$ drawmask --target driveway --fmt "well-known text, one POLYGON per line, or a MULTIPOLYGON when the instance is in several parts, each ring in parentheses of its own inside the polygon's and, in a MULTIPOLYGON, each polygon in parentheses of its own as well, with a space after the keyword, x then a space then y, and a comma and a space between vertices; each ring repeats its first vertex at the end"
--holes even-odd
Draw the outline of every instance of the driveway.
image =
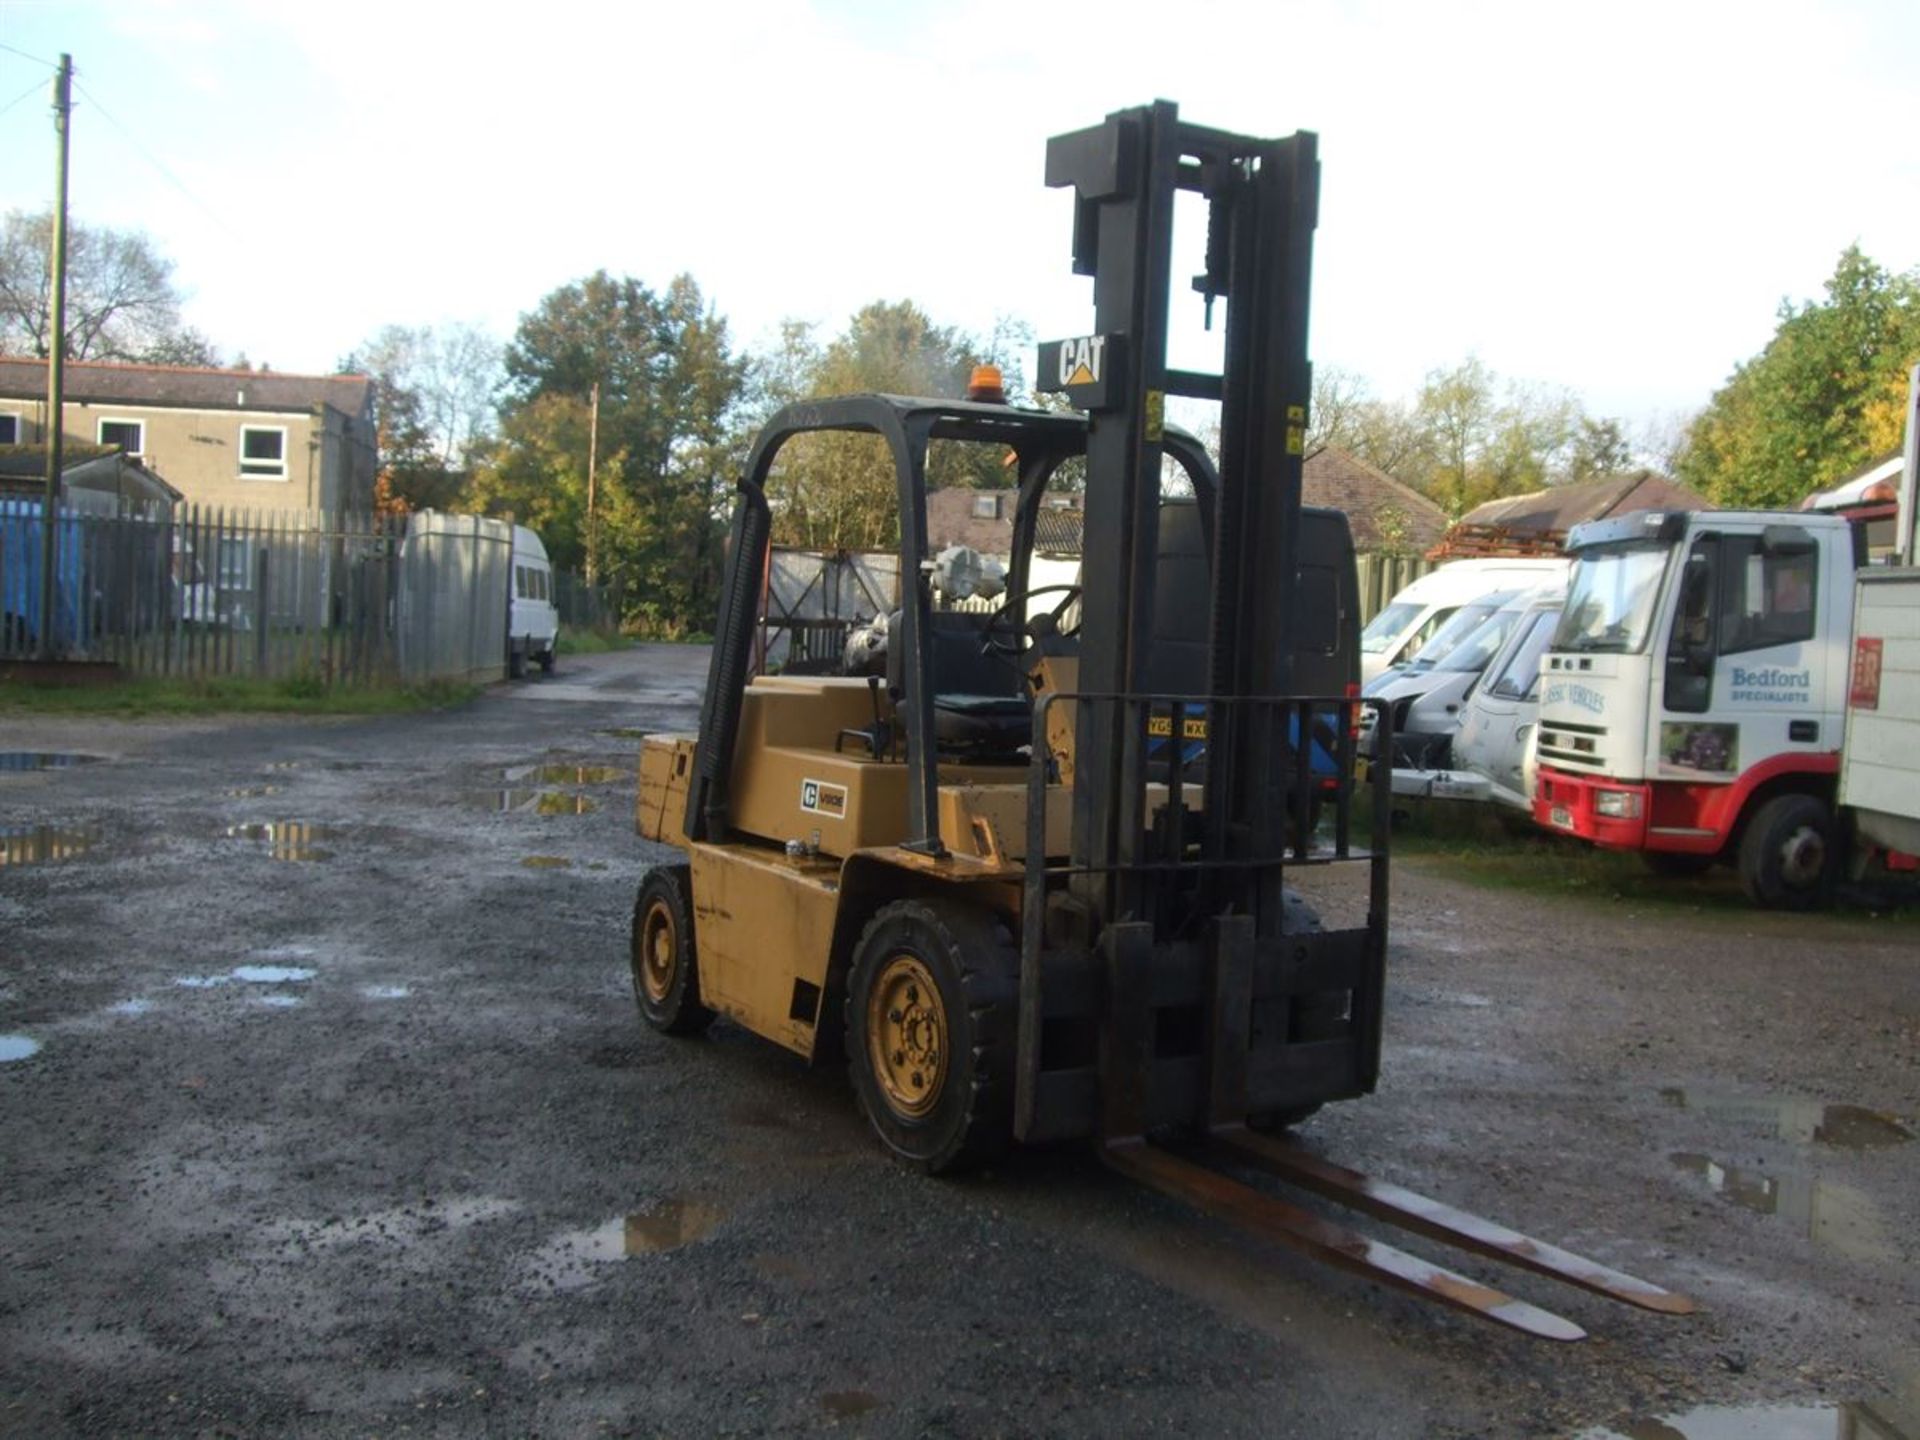
POLYGON ((1257 1245, 1102 1171, 1079 1147, 1016 1155, 992 1173, 950 1183, 904 1174, 869 1139, 846 1084, 722 1023, 700 1040, 672 1041, 637 1025, 626 975, 626 932, 637 870, 662 852, 633 836, 636 735, 694 726, 707 651, 662 645, 580 659, 446 713, 373 720, 218 719, 178 723, 0 719, 0 753, 96 758, 0 768, 0 1430, 21 1435, 1146 1435, 1700 1435, 1697 1406, 1762 1407, 1762 1435, 1920 1435, 1920 1143, 1920 934, 1911 923, 1616 905, 1458 886, 1436 860, 1398 866, 1384 1078, 1379 1095, 1326 1112, 1300 1133, 1315 1149, 1701 1298, 1697 1317, 1659 1318, 1406 1241, 1579 1322, 1594 1338, 1574 1347, 1532 1342, 1257 1245))

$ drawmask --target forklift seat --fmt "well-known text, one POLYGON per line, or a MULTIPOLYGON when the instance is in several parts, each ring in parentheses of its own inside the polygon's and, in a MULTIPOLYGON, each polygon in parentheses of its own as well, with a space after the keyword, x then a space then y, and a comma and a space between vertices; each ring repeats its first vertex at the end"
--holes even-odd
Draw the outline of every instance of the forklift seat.
MULTIPOLYGON (((934 692, 935 745, 941 753, 974 760, 1015 760, 1031 739, 1032 704, 1017 666, 982 650, 987 615, 968 612, 934 611, 927 639, 934 692)), ((906 682, 898 643, 890 646, 887 654, 888 688, 897 703, 904 703, 906 682)), ((899 612, 889 618, 893 637, 902 634, 899 612)))

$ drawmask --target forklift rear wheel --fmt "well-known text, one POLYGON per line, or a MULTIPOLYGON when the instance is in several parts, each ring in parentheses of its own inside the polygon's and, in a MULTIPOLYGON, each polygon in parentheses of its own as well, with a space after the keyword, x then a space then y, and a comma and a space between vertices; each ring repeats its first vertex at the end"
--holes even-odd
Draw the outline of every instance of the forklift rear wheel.
POLYGON ((1799 910, 1813 907, 1823 899, 1832 878, 1834 854, 1833 823, 1827 808, 1818 798, 1803 794, 1784 794, 1768 800, 1750 819, 1740 844, 1739 871, 1743 887, 1751 902, 1764 908, 1799 910))
POLYGON ((864 930, 852 957, 845 1017, 852 1082, 875 1132, 899 1161, 928 1173, 950 1173, 976 1166, 1002 1151, 1010 1137, 1018 956, 1007 928, 993 913, 957 901, 899 900, 880 909, 864 930))
POLYGON ((635 998, 645 1023, 667 1034, 690 1035, 706 1029, 715 1013, 701 1003, 691 916, 689 871, 684 867, 659 867, 649 870, 641 881, 633 918, 630 961, 635 998))

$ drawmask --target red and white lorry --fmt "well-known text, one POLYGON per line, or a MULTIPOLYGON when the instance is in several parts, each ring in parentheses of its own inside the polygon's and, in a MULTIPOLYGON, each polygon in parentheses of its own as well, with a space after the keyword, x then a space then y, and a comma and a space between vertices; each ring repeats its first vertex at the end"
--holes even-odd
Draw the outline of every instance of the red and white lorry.
POLYGON ((1915 495, 1920 366, 1911 388, 1895 552, 1885 564, 1868 564, 1865 530, 1839 516, 1798 511, 1652 512, 1576 527, 1566 543, 1574 561, 1565 611, 1543 663, 1534 818, 1542 825, 1611 848, 1641 851, 1654 868, 1679 874, 1730 862, 1756 905, 1799 909, 1824 900, 1838 878, 1913 871, 1920 848, 1920 548, 1916 548, 1915 495))

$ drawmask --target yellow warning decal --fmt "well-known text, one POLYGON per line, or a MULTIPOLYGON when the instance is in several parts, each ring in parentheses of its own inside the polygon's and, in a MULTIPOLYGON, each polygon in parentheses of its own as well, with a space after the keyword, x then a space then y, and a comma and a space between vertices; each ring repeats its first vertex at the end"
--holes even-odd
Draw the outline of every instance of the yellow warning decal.
POLYGON ((1162 440, 1164 432, 1164 420, 1165 396, 1163 391, 1148 390, 1145 397, 1145 438, 1150 442, 1158 442, 1162 440))
POLYGON ((1304 427, 1296 425, 1289 425, 1287 432, 1287 452, 1291 455, 1304 455, 1304 427))
MULTIPOLYGON (((1182 731, 1184 739, 1202 741, 1207 740, 1208 728, 1205 718, 1190 718, 1183 719, 1182 731)), ((1147 733, 1150 738, 1167 738, 1172 734, 1171 717, 1166 715, 1151 715, 1148 720, 1147 733)))
POLYGON ((1304 406, 1298 405, 1289 405, 1287 409, 1287 420, 1292 424, 1304 425, 1306 421, 1306 411, 1304 406))

